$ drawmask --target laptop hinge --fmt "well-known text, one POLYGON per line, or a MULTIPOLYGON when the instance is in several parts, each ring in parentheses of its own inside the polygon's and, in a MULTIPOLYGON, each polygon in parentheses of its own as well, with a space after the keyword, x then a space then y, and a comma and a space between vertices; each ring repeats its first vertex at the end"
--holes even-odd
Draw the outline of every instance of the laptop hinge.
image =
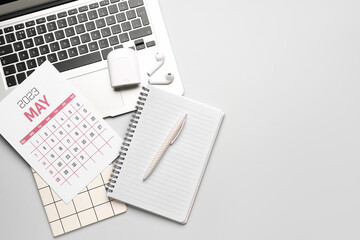
POLYGON ((0 21, 2 21, 13 18, 25 15, 31 13, 35 12, 49 8, 63 4, 75 1, 77 0, 62 0, 60 1, 54 1, 36 6, 25 9, 7 14, 0 16, 0 21))

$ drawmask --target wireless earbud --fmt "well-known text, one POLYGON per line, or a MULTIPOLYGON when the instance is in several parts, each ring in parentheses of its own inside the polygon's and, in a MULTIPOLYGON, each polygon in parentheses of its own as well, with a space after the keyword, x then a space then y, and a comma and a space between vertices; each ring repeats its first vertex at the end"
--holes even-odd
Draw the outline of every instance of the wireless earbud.
POLYGON ((174 81, 175 75, 171 73, 167 73, 165 76, 166 81, 170 84, 171 83, 174 81))
POLYGON ((167 73, 165 76, 165 80, 154 80, 150 79, 148 82, 149 84, 154 85, 167 85, 171 84, 174 80, 175 77, 174 74, 170 73, 167 73))
POLYGON ((165 60, 165 55, 162 53, 156 53, 155 57, 157 62, 156 66, 155 66, 149 71, 147 73, 149 77, 152 75, 164 64, 165 60))

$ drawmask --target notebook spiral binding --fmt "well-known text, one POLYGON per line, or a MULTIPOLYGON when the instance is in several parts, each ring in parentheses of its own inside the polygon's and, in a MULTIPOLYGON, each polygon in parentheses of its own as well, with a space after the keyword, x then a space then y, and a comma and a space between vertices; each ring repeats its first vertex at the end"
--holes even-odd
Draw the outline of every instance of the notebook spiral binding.
POLYGON ((144 109, 145 103, 148 95, 149 89, 143 86, 139 96, 138 99, 136 106, 135 105, 136 110, 133 114, 132 116, 129 124, 123 141, 120 150, 119 155, 114 161, 114 166, 109 181, 107 188, 108 193, 109 192, 113 192, 114 184, 115 184, 121 169, 121 165, 123 165, 123 161, 124 161, 133 136, 141 114, 143 109, 144 109))

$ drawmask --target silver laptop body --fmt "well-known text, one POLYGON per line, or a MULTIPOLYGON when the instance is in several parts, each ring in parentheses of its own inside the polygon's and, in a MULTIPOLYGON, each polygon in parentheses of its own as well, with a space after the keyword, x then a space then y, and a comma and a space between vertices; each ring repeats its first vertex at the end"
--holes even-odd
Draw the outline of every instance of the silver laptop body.
POLYGON ((149 78, 146 72, 156 64, 155 56, 156 52, 163 52, 166 57, 165 64, 150 78, 159 79, 164 79, 166 73, 171 73, 175 75, 174 81, 168 85, 162 85, 158 87, 179 95, 183 95, 183 86, 164 23, 159 5, 157 0, 117 0, 93 1, 86 0, 66 1, 53 1, 49 0, 31 1, 20 0, 2 5, 0 9, 11 11, 3 16, 8 19, 0 21, 0 100, 5 97, 34 71, 45 60, 49 61, 76 86, 95 108, 101 113, 103 117, 114 116, 134 110, 135 103, 140 90, 139 86, 122 89, 113 89, 110 84, 106 56, 111 50, 119 48, 132 48, 136 50, 139 60, 142 84, 146 84, 149 78), (21 2, 33 3, 31 7, 21 3, 21 2), (29 9, 35 12, 27 13, 29 9))

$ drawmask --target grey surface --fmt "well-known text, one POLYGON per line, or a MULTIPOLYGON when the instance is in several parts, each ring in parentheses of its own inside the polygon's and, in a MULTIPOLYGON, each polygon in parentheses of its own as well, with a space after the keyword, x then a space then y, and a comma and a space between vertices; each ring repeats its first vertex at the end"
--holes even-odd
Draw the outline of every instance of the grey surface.
MULTIPOLYGON (((159 0, 161 6, 179 68, 182 75, 186 96, 222 109, 226 115, 188 223, 184 226, 130 207, 127 213, 65 235, 58 239, 254 239, 359 239, 360 208, 359 181, 359 139, 360 35, 360 2, 324 0, 281 1, 253 0, 245 1, 223 0, 171 1, 159 0)), ((0 170, 0 239, 51 239, 52 235, 29 167, 1 138, 0 147, 2 166, 0 170)), ((120 133, 123 129, 127 117, 109 121, 120 133)))

